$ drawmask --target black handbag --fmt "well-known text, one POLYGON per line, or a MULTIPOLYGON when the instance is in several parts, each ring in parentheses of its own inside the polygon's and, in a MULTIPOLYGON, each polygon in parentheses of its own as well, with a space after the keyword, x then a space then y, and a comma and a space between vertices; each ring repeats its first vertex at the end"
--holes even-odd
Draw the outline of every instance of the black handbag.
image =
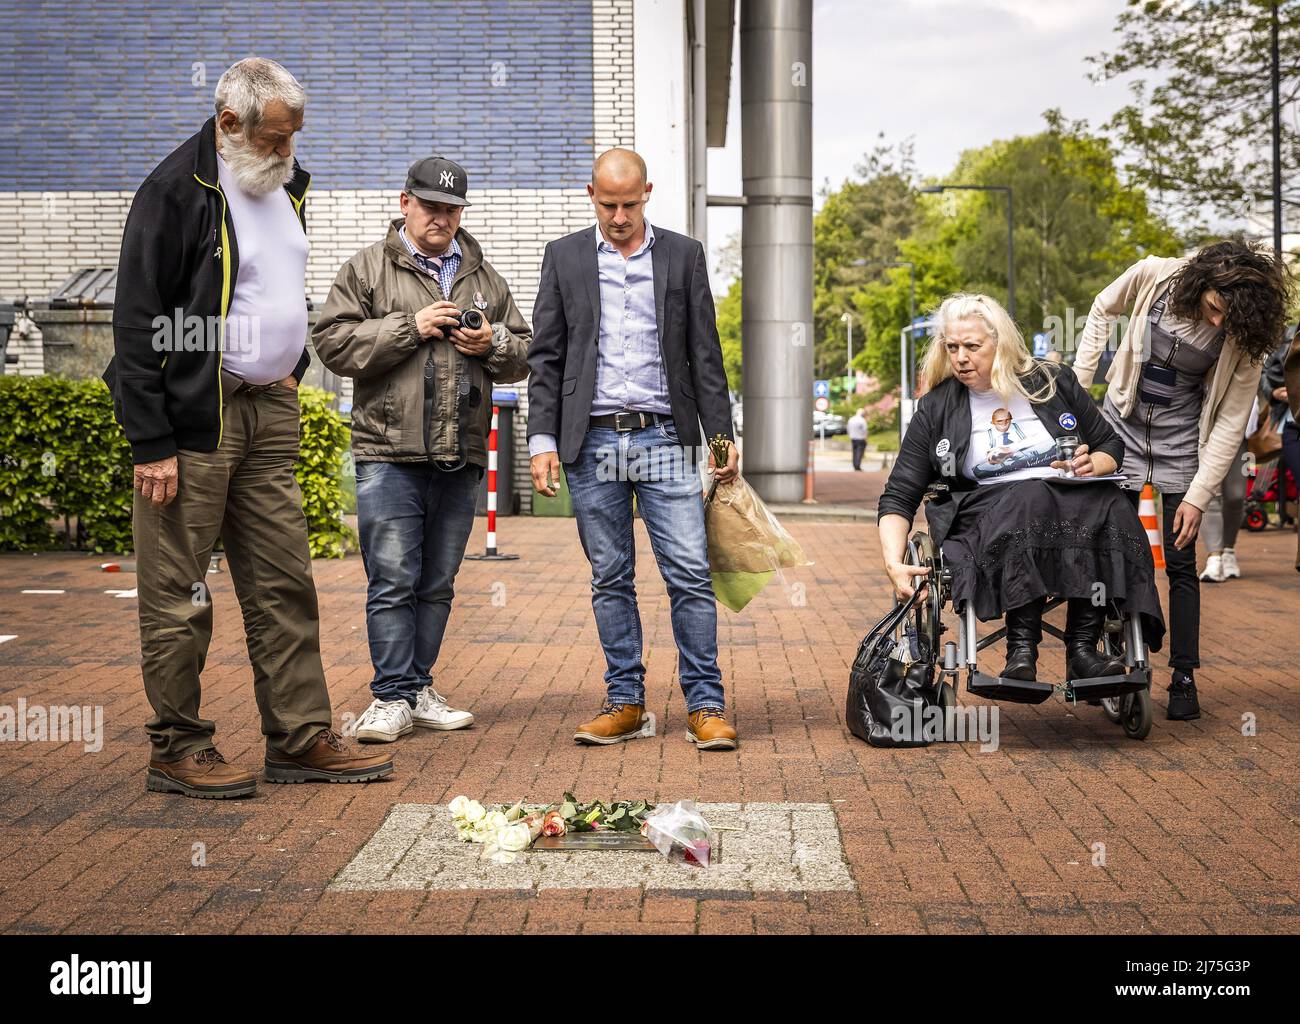
POLYGON ((851 733, 875 747, 913 747, 930 745, 923 726, 926 708, 938 704, 935 663, 918 660, 906 665, 891 656, 896 646, 894 634, 918 600, 919 591, 882 618, 862 640, 851 669, 846 708, 846 721, 851 733))

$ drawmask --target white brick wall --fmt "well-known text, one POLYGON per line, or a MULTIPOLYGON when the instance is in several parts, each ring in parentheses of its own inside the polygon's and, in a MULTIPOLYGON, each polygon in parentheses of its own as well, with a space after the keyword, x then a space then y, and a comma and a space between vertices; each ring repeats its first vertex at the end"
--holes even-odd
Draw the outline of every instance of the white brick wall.
POLYGON ((618 146, 635 148, 634 125, 632 0, 593 0, 593 86, 594 132, 593 147, 596 153, 618 146))

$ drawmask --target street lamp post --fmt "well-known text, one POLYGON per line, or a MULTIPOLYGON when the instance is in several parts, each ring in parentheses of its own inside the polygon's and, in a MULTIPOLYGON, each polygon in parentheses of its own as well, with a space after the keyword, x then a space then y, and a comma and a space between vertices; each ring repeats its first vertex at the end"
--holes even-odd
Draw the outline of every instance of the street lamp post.
POLYGON ((846 401, 852 389, 852 384, 854 373, 852 366, 852 324, 853 318, 851 313, 846 311, 841 315, 841 321, 847 325, 847 364, 846 387, 846 401))
POLYGON ((1270 40, 1271 60, 1272 122, 1272 167, 1274 256, 1279 263, 1283 262, 1282 236, 1283 232, 1283 219, 1281 141, 1279 28, 1278 1, 1273 0, 1271 12, 1270 40))
POLYGON ((1005 192, 1007 199, 1007 247, 1008 310, 1013 322, 1016 318, 1014 242, 1013 193, 1011 186, 966 185, 968 184, 942 184, 920 187, 919 192, 933 194, 941 193, 948 190, 995 191, 1005 192))

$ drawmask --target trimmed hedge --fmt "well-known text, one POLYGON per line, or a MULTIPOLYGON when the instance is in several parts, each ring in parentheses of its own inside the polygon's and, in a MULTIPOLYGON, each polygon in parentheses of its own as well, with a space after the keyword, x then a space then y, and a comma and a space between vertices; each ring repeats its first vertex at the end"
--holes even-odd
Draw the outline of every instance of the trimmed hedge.
MULTIPOLYGON (((98 552, 130 553, 133 547, 131 521, 133 471, 129 446, 113 416, 111 396, 101 380, 72 380, 61 377, 0 375, 0 550, 37 551, 71 547, 98 552), (49 523, 60 519, 75 524, 75 537, 62 537, 49 523)), ((348 430, 341 416, 329 407, 329 394, 318 389, 301 387, 301 456, 296 468, 308 524, 312 557, 342 557, 353 542, 353 533, 342 519, 341 463, 348 446, 348 430)))

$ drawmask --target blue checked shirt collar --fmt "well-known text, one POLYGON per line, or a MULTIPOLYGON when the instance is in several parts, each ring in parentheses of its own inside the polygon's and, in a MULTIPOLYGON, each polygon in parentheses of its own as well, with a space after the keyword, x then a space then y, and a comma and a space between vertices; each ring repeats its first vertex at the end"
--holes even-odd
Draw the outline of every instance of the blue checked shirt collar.
POLYGON ((450 296, 452 285, 462 259, 462 251, 454 235, 450 246, 440 257, 429 257, 420 252, 409 239, 404 226, 399 229, 399 235, 408 252, 419 267, 427 274, 438 279, 444 295, 450 296))

